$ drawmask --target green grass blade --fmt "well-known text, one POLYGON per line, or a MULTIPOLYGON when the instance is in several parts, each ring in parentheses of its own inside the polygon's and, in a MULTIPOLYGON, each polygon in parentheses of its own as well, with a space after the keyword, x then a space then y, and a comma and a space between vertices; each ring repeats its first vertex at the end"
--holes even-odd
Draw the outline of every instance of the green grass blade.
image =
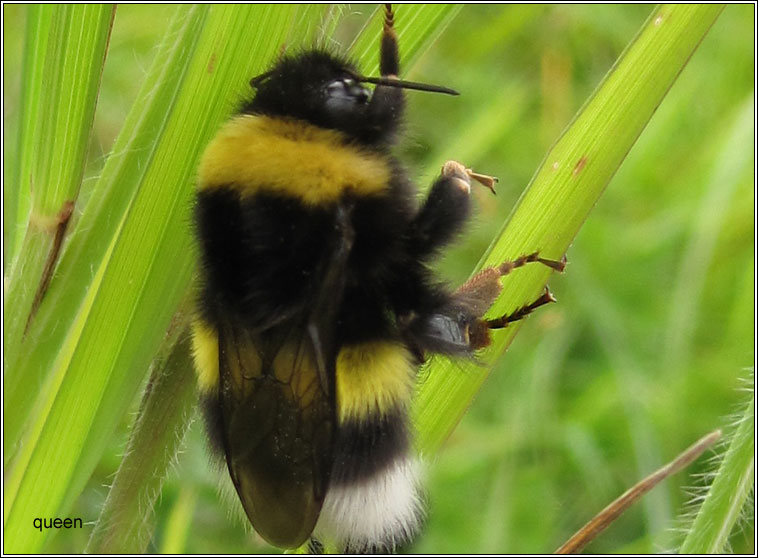
POLYGON ((14 48, 14 46, 33 39, 32 33, 23 33, 30 27, 27 23, 29 12, 24 6, 3 6, 3 50, 6 55, 3 61, 3 93, 5 108, 3 138, 3 185, 2 194, 3 274, 5 278, 9 275, 10 267, 22 238, 18 233, 21 226, 26 225, 18 215, 26 215, 28 211, 28 200, 24 203, 19 200, 20 188, 19 170, 20 114, 24 112, 21 106, 28 87, 22 83, 23 78, 28 80, 33 73, 24 70, 30 66, 29 59, 33 54, 33 48, 14 48), (21 54, 15 56, 8 53, 15 53, 20 50, 21 54), (9 107, 17 107, 11 111, 9 107))
POLYGON ((54 6, 32 5, 27 12, 26 41, 22 70, 20 124, 16 148, 21 160, 12 162, 13 171, 4 189, 6 206, 4 216, 9 225, 6 247, 12 254, 6 256, 10 262, 18 249, 15 237, 17 227, 25 226, 30 202, 33 206, 33 217, 43 221, 57 213, 63 201, 76 198, 81 178, 85 152, 90 131, 114 10, 114 6, 54 6))
MULTIPOLYGON (((112 20, 114 7, 105 5, 34 5, 29 8, 22 80, 22 102, 14 174, 5 188, 8 207, 4 209, 12 234, 3 241, 11 254, 19 254, 11 266, 10 280, 6 291, 4 319, 4 361, 7 369, 18 358, 25 329, 56 263, 63 235, 55 240, 59 222, 59 212, 75 204, 83 176, 85 160, 112 20), (21 245, 16 247, 15 233, 21 227, 26 229, 21 245)), ((12 371, 6 381, 13 384, 14 378, 12 371)))
POLYGON ((183 487, 180 492, 176 501, 167 519, 167 523, 160 551, 161 554, 182 554, 187 538, 191 534, 192 516, 196 506, 197 496, 190 487, 183 487))
POLYGON ((719 469, 712 481, 711 486, 694 520, 680 549, 678 554, 721 554, 729 552, 728 540, 735 524, 755 487, 755 444, 754 393, 751 389, 749 403, 740 419, 719 469))
MULTIPOLYGON (((720 12, 722 6, 681 6, 665 5, 655 11, 560 139, 549 152, 497 239, 491 246, 481 264, 484 268, 538 249, 544 257, 559 259, 565 252, 590 211, 663 98, 720 12)), ((419 433, 418 448, 422 454, 431 454, 442 444, 460 419, 487 376, 489 367, 508 345, 516 332, 515 326, 499 336, 491 349, 481 356, 483 365, 440 363, 421 385, 414 408, 416 425, 419 433)), ((505 279, 505 292, 493 307, 491 315, 501 315, 535 298, 549 276, 549 270, 533 266, 505 279)))
POLYGON ((169 354, 157 359, 158 363, 144 392, 141 406, 126 451, 97 522, 92 532, 86 551, 90 554, 140 554, 145 552, 153 535, 154 522, 153 507, 168 469, 175 458, 194 413, 196 397, 191 349, 185 320, 185 327, 177 326, 167 344, 174 347, 169 354))

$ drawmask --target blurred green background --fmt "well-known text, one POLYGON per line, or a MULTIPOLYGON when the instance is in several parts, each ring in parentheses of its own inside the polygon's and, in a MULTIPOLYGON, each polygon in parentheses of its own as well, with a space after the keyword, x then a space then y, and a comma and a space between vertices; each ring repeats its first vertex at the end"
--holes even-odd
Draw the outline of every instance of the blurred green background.
MULTIPOLYGON (((724 10, 619 170, 568 253, 568 272, 550 280, 558 302, 529 319, 442 452, 428 466, 429 519, 423 537, 408 551, 422 553, 548 553, 621 492, 712 429, 728 425, 741 406, 754 361, 755 318, 754 36, 754 5, 732 5, 724 10)), ((450 86, 462 92, 459 98, 410 93, 406 139, 398 153, 425 185, 444 161, 453 158, 501 179, 497 196, 475 189, 477 213, 463 240, 440 261, 440 272, 455 285, 467 277, 549 149, 651 12, 652 6, 465 5, 436 43, 404 77, 450 86)), ((195 421, 156 508, 157 526, 151 552, 247 553, 273 550, 231 517, 217 491, 218 472, 209 466, 201 421, 195 421)), ((135 96, 174 7, 125 4, 117 10, 96 116, 89 177, 96 177, 135 96)), ((643 553, 676 548, 678 519, 687 507, 688 493, 700 483, 692 474, 710 470, 704 458, 651 493, 587 549, 594 553, 643 553)), ((5 5, 4 9, 5 135, 13 133, 25 7, 5 5)), ((128 414, 71 515, 94 523, 121 457, 133 414, 128 414)), ((334 47, 346 46, 374 8, 363 5, 344 8, 334 47)), ((80 553, 90 533, 89 528, 60 532, 48 540, 45 552, 80 553)), ((753 552, 754 521, 747 519, 731 538, 734 551, 753 552)), ((396 25, 401 26, 412 6, 397 6, 396 25)))

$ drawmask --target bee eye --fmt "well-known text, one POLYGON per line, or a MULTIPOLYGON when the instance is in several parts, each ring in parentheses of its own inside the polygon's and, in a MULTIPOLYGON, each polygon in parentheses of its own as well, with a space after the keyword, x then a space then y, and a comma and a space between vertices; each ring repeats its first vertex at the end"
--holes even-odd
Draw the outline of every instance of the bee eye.
POLYGON ((327 106, 334 110, 339 111, 344 110, 350 107, 355 103, 362 104, 366 103, 370 98, 370 91, 362 86, 351 78, 341 78, 329 82, 326 87, 327 98, 327 106))
POLYGON ((339 94, 345 92, 347 84, 345 80, 339 79, 340 80, 335 80, 331 82, 327 85, 327 92, 331 95, 339 94))

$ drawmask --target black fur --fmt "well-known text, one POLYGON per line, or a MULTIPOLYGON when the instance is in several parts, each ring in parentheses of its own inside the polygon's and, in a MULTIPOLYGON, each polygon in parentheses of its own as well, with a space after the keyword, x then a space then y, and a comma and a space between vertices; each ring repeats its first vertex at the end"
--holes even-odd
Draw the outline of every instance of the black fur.
POLYGON ((351 421, 340 425, 335 447, 334 464, 331 480, 332 484, 348 484, 366 479, 380 472, 398 458, 407 455, 410 442, 408 427, 407 410, 398 408, 380 417, 376 417, 369 421, 351 421))
POLYGON ((333 215, 329 209, 307 209, 295 200, 272 194, 259 194, 252 198, 242 199, 237 191, 227 185, 201 191, 198 195, 196 217, 205 273, 205 281, 201 302, 205 318, 216 324, 218 313, 237 316, 257 329, 285 319, 302 310, 307 303, 307 287, 328 248, 324 241, 332 227, 333 215))
POLYGON ((211 457, 221 463, 224 457, 223 438, 223 422, 217 394, 215 391, 213 393, 201 394, 200 401, 202 412, 211 451, 211 457))
MULTIPOLYGON (((308 282, 326 255, 327 247, 323 241, 331 230, 333 217, 329 208, 306 208, 295 200, 264 192, 243 200, 235 189, 223 186, 200 191, 196 212, 205 278, 200 302, 204 317, 210 323, 218 323, 218 314, 234 314, 257 328, 269 326, 302 312, 308 304, 308 282)), ((445 177, 435 184, 426 203, 414 217, 412 204, 405 195, 406 185, 398 173, 398 181, 385 197, 356 198, 353 211, 354 245, 349 258, 343 306, 339 313, 337 337, 341 344, 385 338, 401 338, 406 331, 415 332, 426 320, 450 307, 452 295, 434 279, 426 264, 463 224, 469 210, 468 198, 445 177)))
POLYGON ((306 121, 320 127, 340 130, 359 143, 377 148, 385 147, 391 142, 401 122, 404 102, 401 90, 393 87, 381 86, 376 88, 370 101, 356 104, 353 111, 336 113, 330 110, 326 103, 327 95, 326 87, 332 80, 354 78, 358 75, 355 66, 345 59, 322 50, 313 50, 284 58, 276 64, 256 86, 256 96, 243 104, 239 112, 247 114, 258 114, 306 121))

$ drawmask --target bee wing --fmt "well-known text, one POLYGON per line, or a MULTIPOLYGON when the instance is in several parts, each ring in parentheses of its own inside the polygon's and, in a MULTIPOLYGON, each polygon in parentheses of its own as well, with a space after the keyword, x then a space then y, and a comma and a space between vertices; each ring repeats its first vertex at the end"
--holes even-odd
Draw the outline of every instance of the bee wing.
POLYGON ((274 545, 289 548, 302 544, 313 531, 327 490, 331 463, 334 422, 333 381, 323 382, 322 377, 333 378, 333 363, 322 375, 317 362, 316 349, 306 335, 300 340, 265 340, 239 325, 224 327, 220 340, 221 407, 224 426, 224 445, 230 474, 247 515, 258 533, 274 545))
POLYGON ((287 321, 261 333, 232 320, 223 325, 219 333, 220 393, 225 451, 230 474, 247 515, 258 533, 271 543, 279 547, 292 548, 301 545, 313 531, 328 487, 333 458, 334 433, 336 424, 335 367, 337 348, 334 341, 335 320, 344 288, 346 262, 353 242, 353 232, 349 222, 350 207, 340 206, 335 213, 336 223, 334 238, 324 240, 331 246, 318 274, 319 279, 310 289, 310 306, 301 319, 287 321))

